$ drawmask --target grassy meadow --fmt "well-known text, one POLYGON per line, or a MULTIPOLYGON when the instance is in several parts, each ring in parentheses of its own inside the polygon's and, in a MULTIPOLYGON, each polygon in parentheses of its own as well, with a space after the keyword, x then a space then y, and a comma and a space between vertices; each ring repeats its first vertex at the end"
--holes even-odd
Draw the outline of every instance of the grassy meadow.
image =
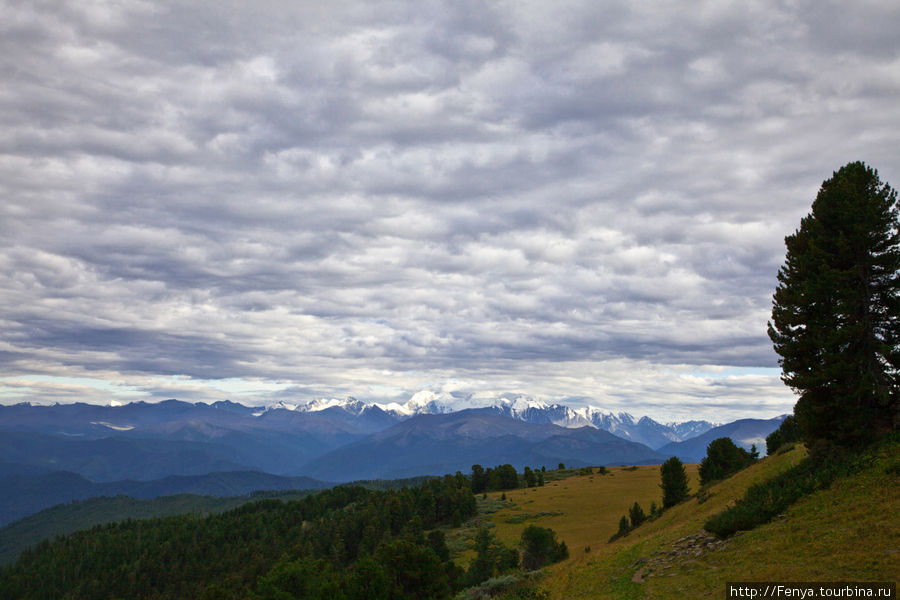
MULTIPOLYGON (((900 577, 900 471, 897 445, 885 449, 861 473, 835 481, 831 487, 802 499, 774 521, 755 530, 738 534, 722 544, 668 557, 679 540, 702 532, 704 521, 741 497, 748 487, 790 467, 806 456, 802 445, 768 458, 709 488, 700 498, 692 498, 612 543, 606 542, 618 529, 619 520, 636 500, 647 513, 651 500, 660 505, 659 466, 609 469, 609 474, 575 475, 534 488, 506 492, 507 502, 498 502, 501 493, 488 494, 495 511, 485 516, 497 538, 515 546, 524 527, 532 523, 551 528, 568 544, 570 559, 547 568, 539 585, 555 598, 640 599, 722 598, 727 581, 897 581, 900 577)), ((698 490, 697 465, 687 465, 692 494, 698 490)))
MULTIPOLYGON (((493 514, 494 533, 500 541, 513 546, 517 543, 523 529, 530 523, 553 529, 561 540, 565 540, 571 555, 585 554, 584 548, 601 549, 618 529, 619 522, 636 500, 648 514, 651 501, 661 506, 660 470, 658 465, 631 467, 611 467, 604 476, 596 472, 591 475, 577 475, 549 482, 544 487, 524 488, 505 492, 510 505, 493 514)), ((696 489, 699 479, 696 465, 686 465, 691 488, 696 489)), ((491 493, 490 496, 499 497, 502 493, 491 493)))

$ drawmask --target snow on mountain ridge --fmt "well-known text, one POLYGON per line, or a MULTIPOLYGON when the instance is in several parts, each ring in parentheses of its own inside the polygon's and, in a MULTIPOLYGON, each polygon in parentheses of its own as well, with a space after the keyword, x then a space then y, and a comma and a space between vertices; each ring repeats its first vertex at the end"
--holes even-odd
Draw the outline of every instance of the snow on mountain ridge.
POLYGON ((501 398, 496 404, 506 407, 508 406, 510 410, 518 413, 526 411, 529 409, 545 409, 550 406, 541 401, 523 396, 517 396, 514 398, 501 398))
POLYGON ((414 394, 403 407, 411 414, 445 414, 453 411, 447 402, 452 402, 453 398, 447 394, 434 392, 429 390, 423 390, 414 394))
POLYGON ((512 418, 532 423, 553 424, 569 428, 577 428, 587 426, 607 431, 619 437, 644 444, 654 449, 674 441, 681 441, 699 435, 712 428, 714 424, 704 421, 693 421, 683 424, 661 424, 646 415, 637 420, 629 413, 623 411, 616 413, 594 406, 585 406, 574 409, 558 403, 550 404, 520 396, 513 398, 503 398, 492 405, 493 410, 512 418))
MULTIPOLYGON (((683 441, 702 434, 716 425, 706 421, 690 421, 683 423, 660 423, 647 416, 637 419, 628 412, 621 411, 617 413, 594 406, 585 406, 574 408, 558 403, 550 403, 523 395, 506 394, 492 400, 491 404, 475 404, 514 419, 535 424, 552 424, 568 428, 592 427, 610 432, 619 437, 657 448, 670 442, 683 441)), ((272 408, 282 408, 307 412, 313 412, 334 408, 339 408, 355 416, 361 416, 368 411, 378 409, 396 418, 404 419, 423 414, 445 414, 461 410, 459 398, 445 392, 426 389, 415 393, 404 403, 392 402, 383 404, 375 402, 367 403, 351 397, 342 400, 324 398, 312 400, 303 405, 295 406, 282 401, 272 408)), ((471 397, 464 399, 462 406, 472 401, 471 397)))
POLYGON ((279 401, 273 405, 268 408, 271 409, 282 409, 294 411, 298 409, 298 405, 281 401, 279 401))
POLYGON ((355 415, 360 415, 371 406, 351 396, 343 400, 337 399, 315 399, 310 401, 306 404, 297 407, 297 410, 305 412, 317 412, 336 407, 355 415))
POLYGON ((313 399, 306 403, 295 407, 282 401, 276 404, 274 408, 284 408, 306 412, 317 412, 332 408, 338 408, 355 415, 360 415, 369 410, 376 408, 399 417, 408 417, 420 414, 445 414, 453 411, 448 401, 452 401, 452 397, 426 390, 415 393, 404 405, 394 402, 383 404, 375 402, 367 403, 350 396, 345 399, 325 398, 313 399))

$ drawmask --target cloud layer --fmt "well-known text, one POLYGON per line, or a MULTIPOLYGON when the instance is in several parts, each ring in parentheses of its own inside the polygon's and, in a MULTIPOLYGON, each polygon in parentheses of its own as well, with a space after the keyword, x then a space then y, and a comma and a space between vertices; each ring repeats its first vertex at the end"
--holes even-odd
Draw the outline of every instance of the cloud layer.
POLYGON ((510 392, 582 401, 641 414, 720 417, 775 414, 791 409, 792 394, 778 382, 776 358, 764 333, 784 241, 807 212, 820 182, 849 160, 865 160, 896 186, 899 181, 900 9, 893 2, 702 3, 692 12, 655 3, 348 2, 325 8, 306 3, 92 2, 68 4, 7 1, 0 8, 0 402, 171 397, 265 401, 289 395, 300 402, 320 395, 399 399, 425 387, 486 396, 510 392))

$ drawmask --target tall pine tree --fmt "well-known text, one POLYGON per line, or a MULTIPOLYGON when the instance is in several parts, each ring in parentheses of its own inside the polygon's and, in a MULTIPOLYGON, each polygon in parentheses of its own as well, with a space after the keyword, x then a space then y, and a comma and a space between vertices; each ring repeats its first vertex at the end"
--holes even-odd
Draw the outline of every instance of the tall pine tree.
POLYGON ((900 421, 898 407, 900 376, 900 243, 897 192, 880 180, 877 171, 860 162, 848 163, 822 184, 809 215, 802 219, 798 231, 786 237, 787 256, 779 272, 768 333, 780 358, 783 379, 799 396, 794 412, 806 442, 824 441, 841 445, 857 445, 896 427, 900 421))
POLYGON ((663 508, 669 508, 687 499, 689 492, 687 475, 683 464, 678 458, 673 456, 663 463, 660 470, 661 474, 661 487, 663 491, 663 508))

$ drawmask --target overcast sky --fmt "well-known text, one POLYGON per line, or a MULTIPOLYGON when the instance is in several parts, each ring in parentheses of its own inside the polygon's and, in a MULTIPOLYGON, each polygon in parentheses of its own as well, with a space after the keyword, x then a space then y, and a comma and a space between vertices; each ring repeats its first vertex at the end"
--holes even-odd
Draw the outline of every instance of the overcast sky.
POLYGON ((222 2, 0 0, 0 404, 181 399, 190 401, 295 402, 351 395, 364 400, 403 401, 422 389, 486 402, 505 393, 669 419, 768 417, 792 410, 794 396, 784 385, 765 329, 786 236, 799 225, 823 180, 848 161, 863 160, 896 188, 900 181, 900 5, 895 0, 828 3, 820 0, 771 2, 222 2))

